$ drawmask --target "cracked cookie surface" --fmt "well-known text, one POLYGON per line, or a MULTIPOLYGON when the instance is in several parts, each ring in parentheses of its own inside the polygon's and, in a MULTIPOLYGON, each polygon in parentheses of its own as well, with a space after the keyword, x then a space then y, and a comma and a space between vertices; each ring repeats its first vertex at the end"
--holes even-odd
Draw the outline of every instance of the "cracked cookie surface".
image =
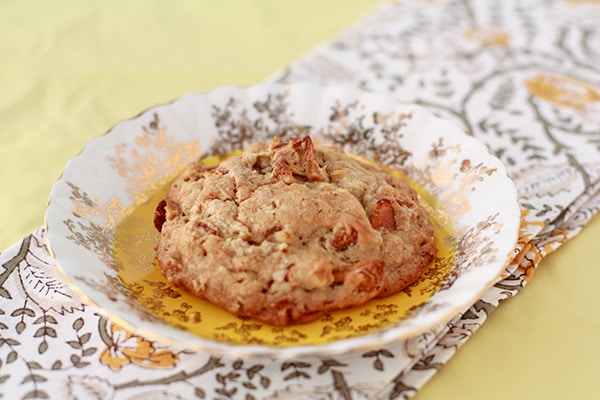
POLYGON ((406 182, 385 171, 359 161, 334 147, 315 147, 309 136, 284 142, 256 143, 240 155, 230 157, 216 166, 208 166, 198 162, 190 164, 173 183, 167 196, 157 207, 154 226, 162 233, 155 250, 161 269, 171 284, 181 286, 239 316, 252 317, 278 326, 311 321, 330 311, 363 304, 370 299, 398 292, 417 279, 435 255, 433 228, 424 209, 419 205, 416 193, 406 182))

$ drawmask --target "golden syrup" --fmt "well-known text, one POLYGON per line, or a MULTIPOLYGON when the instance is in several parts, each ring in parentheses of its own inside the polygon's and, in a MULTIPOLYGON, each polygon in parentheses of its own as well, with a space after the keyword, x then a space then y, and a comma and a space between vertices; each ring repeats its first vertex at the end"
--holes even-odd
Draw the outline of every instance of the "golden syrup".
MULTIPOLYGON (((421 203, 427 210, 434 226, 437 257, 427 268, 419 280, 401 292, 384 298, 372 300, 363 305, 333 312, 313 322, 285 327, 277 327, 250 319, 237 317, 206 300, 189 293, 185 289, 170 286, 161 271, 154 253, 154 248, 159 236, 153 224, 156 205, 166 196, 171 179, 156 185, 156 190, 144 201, 133 206, 117 227, 113 246, 115 263, 121 268, 119 275, 126 290, 144 307, 154 315, 169 323, 208 339, 237 344, 257 344, 282 347, 299 345, 318 344, 371 333, 406 318, 412 310, 423 304, 441 288, 451 270, 455 257, 452 229, 444 211, 433 195, 416 182, 407 180, 419 195, 421 203)), ((400 172, 386 168, 393 174, 406 179, 400 172)), ((218 163, 220 159, 212 158, 207 163, 218 163)), ((356 157, 364 162, 375 163, 356 157)))

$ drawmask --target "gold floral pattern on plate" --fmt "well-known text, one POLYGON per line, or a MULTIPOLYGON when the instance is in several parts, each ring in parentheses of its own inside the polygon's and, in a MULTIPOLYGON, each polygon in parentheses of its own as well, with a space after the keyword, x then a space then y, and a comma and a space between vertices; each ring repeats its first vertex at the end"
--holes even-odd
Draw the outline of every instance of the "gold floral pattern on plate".
MULTIPOLYGON (((457 315, 498 279, 515 247, 520 225, 520 213, 515 190, 502 165, 483 145, 449 122, 437 118, 419 106, 399 103, 391 97, 363 92, 351 87, 321 87, 309 84, 264 84, 247 88, 225 87, 206 94, 191 94, 167 105, 152 108, 136 118, 116 125, 109 133, 92 141, 68 166, 53 189, 47 215, 48 243, 58 265, 76 290, 108 316, 132 332, 156 338, 187 349, 248 356, 290 357, 312 354, 333 354, 370 348, 416 335, 457 315), (167 283, 156 264, 152 248, 157 238, 152 226, 153 210, 170 180, 192 160, 199 157, 209 163, 258 141, 267 141, 276 136, 284 139, 309 133, 315 140, 338 145, 351 153, 406 176, 415 186, 435 223, 438 257, 419 281, 400 293, 356 308, 331 313, 313 323, 280 328, 234 316, 167 283)), ((116 353, 106 359, 115 366, 127 360, 116 353)))

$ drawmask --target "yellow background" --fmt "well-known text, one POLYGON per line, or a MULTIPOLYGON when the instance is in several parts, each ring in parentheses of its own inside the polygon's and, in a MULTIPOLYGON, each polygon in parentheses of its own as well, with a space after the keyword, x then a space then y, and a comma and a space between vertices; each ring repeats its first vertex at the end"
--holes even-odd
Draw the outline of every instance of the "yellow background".
MULTIPOLYGON (((91 138, 103 133, 120 120, 132 117, 148 107, 169 101, 189 92, 205 91, 224 85, 248 85, 262 81, 374 10, 379 0, 323 0, 117 1, 54 0, 48 1, 4 0, 0 5, 0 249, 4 249, 41 225, 50 189, 65 165, 91 138)), ((596 218, 581 234, 543 262, 531 283, 515 298, 504 303, 458 353, 417 395, 415 399, 527 399, 600 398, 597 374, 600 357, 600 303, 597 286, 600 281, 600 266, 596 242, 600 234, 600 220, 596 218)))

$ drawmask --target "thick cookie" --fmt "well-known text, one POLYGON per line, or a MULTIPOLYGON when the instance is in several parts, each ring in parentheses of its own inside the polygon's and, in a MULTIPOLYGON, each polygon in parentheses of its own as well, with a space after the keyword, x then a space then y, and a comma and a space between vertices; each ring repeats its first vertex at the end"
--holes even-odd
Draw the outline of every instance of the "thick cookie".
POLYGON ((315 147, 309 136, 287 142, 256 143, 240 155, 231 157, 214 167, 194 162, 174 181, 166 198, 157 208, 155 225, 161 234, 156 250, 161 269, 171 284, 182 286, 240 316, 252 317, 276 325, 285 325, 313 320, 329 311, 359 305, 373 298, 395 293, 416 280, 435 255, 432 226, 425 211, 419 204, 415 191, 404 182, 387 172, 361 162, 333 147, 315 147))

